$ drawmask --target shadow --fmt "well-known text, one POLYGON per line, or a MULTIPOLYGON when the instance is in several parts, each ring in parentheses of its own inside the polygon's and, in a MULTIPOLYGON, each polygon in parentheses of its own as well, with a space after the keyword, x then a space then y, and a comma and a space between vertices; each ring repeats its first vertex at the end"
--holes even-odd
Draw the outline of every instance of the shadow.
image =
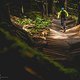
MULTIPOLYGON (((9 77, 5 80, 61 80, 59 79, 64 80, 77 80, 75 79, 79 80, 77 76, 73 76, 72 74, 67 74, 61 70, 58 66, 49 62, 49 60, 45 59, 41 56, 37 55, 33 55, 36 53, 34 52, 29 51, 29 48, 27 46, 24 47, 27 47, 26 49, 26 53, 25 52, 25 48, 23 47, 22 49, 22 46, 15 42, 14 37, 13 40, 9 37, 13 37, 11 36, 13 35, 7 36, 6 37, 7 33, 5 34, 4 30, 2 33, 0 29, 0 75, 3 76, 5 76, 9 77), (28 53, 32 53, 32 57, 31 57, 27 55, 28 53), (30 68, 32 70, 27 69, 26 71, 26 68, 30 68)), ((19 37, 18 40, 20 39, 19 37)))

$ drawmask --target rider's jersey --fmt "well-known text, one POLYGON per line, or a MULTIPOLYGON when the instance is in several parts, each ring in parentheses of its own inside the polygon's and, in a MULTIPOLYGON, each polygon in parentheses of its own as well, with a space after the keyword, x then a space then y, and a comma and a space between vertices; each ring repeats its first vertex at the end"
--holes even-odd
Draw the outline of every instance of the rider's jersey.
POLYGON ((58 18, 61 17, 61 18, 65 18, 67 16, 68 18, 68 12, 65 10, 61 10, 58 14, 58 18))
POLYGON ((61 18, 65 18, 66 16, 66 14, 63 10, 61 13, 61 18))

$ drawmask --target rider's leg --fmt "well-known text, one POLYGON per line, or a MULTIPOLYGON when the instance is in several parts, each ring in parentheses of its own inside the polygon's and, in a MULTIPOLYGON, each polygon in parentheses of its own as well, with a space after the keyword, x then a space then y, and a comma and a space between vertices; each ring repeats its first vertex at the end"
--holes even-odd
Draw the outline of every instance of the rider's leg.
POLYGON ((64 18, 64 32, 66 32, 66 18, 64 18))
POLYGON ((63 27, 65 33, 66 29, 65 24, 63 27))
POLYGON ((63 21, 63 27, 64 33, 66 30, 66 21, 65 23, 66 19, 64 16, 63 21))
POLYGON ((65 18, 61 18, 61 24, 65 33, 66 30, 66 22, 65 24, 66 19, 65 18))
POLYGON ((63 19, 61 17, 61 24, 63 27, 63 19))

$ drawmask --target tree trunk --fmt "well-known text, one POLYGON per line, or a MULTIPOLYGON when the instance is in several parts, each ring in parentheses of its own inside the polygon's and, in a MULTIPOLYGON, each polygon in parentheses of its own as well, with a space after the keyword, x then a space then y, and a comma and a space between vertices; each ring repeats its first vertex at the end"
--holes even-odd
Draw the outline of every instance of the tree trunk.
POLYGON ((45 0, 41 3, 43 3, 43 17, 47 17, 48 15, 48 4, 47 0, 45 0))
POLYGON ((80 24, 80 0, 78 3, 78 19, 77 24, 80 24))
POLYGON ((48 16, 48 4, 47 0, 46 1, 46 5, 45 3, 46 9, 46 16, 48 16))
POLYGON ((10 17, 7 4, 9 4, 3 1, 1 1, 0 4, 0 21, 2 22, 6 22, 4 21, 10 22, 10 17))
POLYGON ((47 0, 48 2, 48 14, 53 14, 53 0, 47 0))
POLYGON ((65 1, 64 5, 66 10, 67 10, 67 0, 65 0, 65 1))
POLYGON ((59 0, 59 4, 60 8, 63 7, 64 7, 64 2, 66 1, 62 0, 59 0))

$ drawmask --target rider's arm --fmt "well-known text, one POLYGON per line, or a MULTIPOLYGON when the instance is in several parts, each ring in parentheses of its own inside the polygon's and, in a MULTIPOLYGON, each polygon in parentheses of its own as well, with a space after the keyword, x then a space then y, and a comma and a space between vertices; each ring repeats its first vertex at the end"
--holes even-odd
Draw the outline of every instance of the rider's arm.
POLYGON ((61 10, 59 13, 58 11, 58 17, 56 18, 59 18, 61 14, 61 10))
POLYGON ((64 10, 68 18, 69 15, 67 11, 65 10, 64 10))

